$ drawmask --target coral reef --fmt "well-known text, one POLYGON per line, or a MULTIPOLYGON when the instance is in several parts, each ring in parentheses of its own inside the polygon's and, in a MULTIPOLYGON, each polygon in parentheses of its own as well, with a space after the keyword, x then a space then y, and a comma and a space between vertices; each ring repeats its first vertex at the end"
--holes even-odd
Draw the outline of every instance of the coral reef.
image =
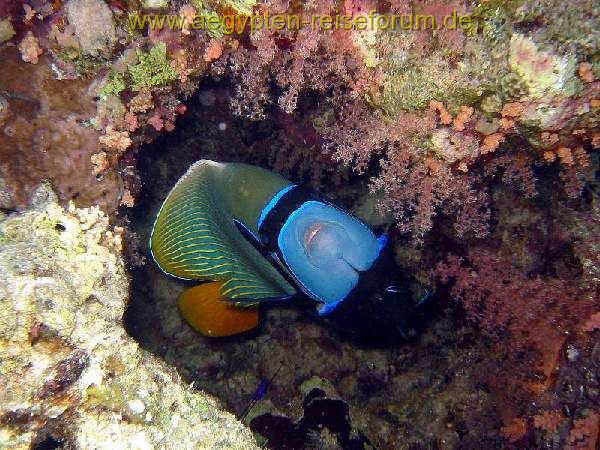
POLYGON ((125 332, 120 323, 126 305, 128 282, 120 255, 123 229, 108 227, 108 218, 96 207, 64 210, 46 185, 34 191, 32 207, 20 214, 3 217, 0 223, 1 332, 0 345, 0 447, 5 448, 44 448, 52 443, 63 448, 226 448, 234 449, 257 448, 249 432, 230 415, 219 410, 215 400, 189 386, 183 384, 174 370, 142 350, 125 332))
MULTIPOLYGON (((387 348, 364 348, 347 330, 332 328, 330 323, 321 323, 300 310, 274 307, 263 312, 263 325, 259 332, 237 339, 214 342, 201 339, 180 319, 173 301, 185 285, 167 278, 153 265, 139 266, 134 272, 133 302, 127 316, 130 331, 142 344, 179 369, 180 373, 225 401, 229 409, 241 415, 261 380, 272 380, 268 392, 249 414, 247 422, 260 415, 293 428, 301 421, 304 395, 299 387, 314 375, 326 379, 334 394, 348 404, 353 428, 377 448, 406 448, 439 445, 454 448, 506 447, 512 445, 538 449, 551 441, 566 443, 574 425, 596 411, 597 371, 594 319, 598 310, 597 287, 597 193, 593 183, 587 187, 587 195, 575 203, 555 194, 557 186, 550 176, 542 178, 523 147, 519 163, 507 156, 490 161, 483 170, 500 176, 488 186, 491 224, 486 239, 471 237, 457 238, 454 226, 433 221, 434 230, 421 247, 392 232, 400 265, 425 280, 431 279, 431 266, 438 266, 437 276, 447 275, 448 287, 440 283, 430 327, 416 341, 387 348), (161 324, 148 330, 144 323, 161 324), (151 308, 146 305, 149 297, 155 300, 151 308), (453 284, 456 275, 460 276, 460 283, 453 284)), ((195 160, 205 157, 270 165, 274 155, 288 154, 290 136, 302 132, 304 124, 237 122, 222 109, 213 107, 224 103, 222 86, 205 86, 175 135, 164 136, 141 157, 140 169, 151 182, 145 188, 131 218, 140 255, 146 255, 145 244, 153 217, 147 211, 156 211, 173 181, 195 160), (227 141, 222 139, 222 124, 226 124, 227 141)), ((374 204, 385 192, 369 196, 363 178, 346 174, 342 181, 328 175, 315 181, 325 192, 372 223, 384 226, 394 219, 377 215, 374 204)), ((292 179, 310 184, 317 164, 332 164, 312 159, 308 175, 304 166, 288 163, 287 172, 292 179)), ((306 446, 329 443, 332 436, 312 437, 306 446)), ((438 137, 447 140, 455 130, 451 121, 451 129, 438 137)), ((397 135, 406 130, 391 128, 397 135)), ((357 124, 370 119, 363 115, 357 124)))
MULTIPOLYGON (((10 385, 22 397, 2 402, 2 439, 27 443, 53 439, 73 446, 111 419, 115 439, 156 443, 167 430, 166 404, 171 400, 195 411, 177 409, 179 424, 163 438, 175 443, 195 419, 199 436, 212 427, 213 401, 170 380, 174 373, 129 341, 118 322, 127 295, 117 249, 107 250, 107 218, 124 227, 126 259, 135 276, 128 330, 148 349, 176 367, 182 376, 221 397, 237 413, 260 379, 274 374, 278 361, 285 362, 270 397, 256 406, 265 414, 286 416, 291 427, 300 427, 304 395, 297 387, 314 375, 326 378, 349 408, 352 426, 378 448, 594 448, 598 443, 600 267, 598 205, 600 91, 599 14, 597 1, 521 0, 310 1, 248 0, 0 0, 0 211, 25 210, 42 180, 51 182, 62 206, 99 207, 108 217, 93 209, 62 210, 52 202, 3 221, 0 253, 12 291, 3 290, 5 309, 23 314, 20 322, 6 315, 4 351, 17 352, 3 367, 13 384, 17 371, 31 386, 10 385), (388 233, 399 266, 434 291, 434 325, 415 342, 388 349, 366 349, 296 310, 269 310, 260 336, 218 343, 199 340, 179 319, 172 302, 182 285, 165 280, 147 260, 145 241, 153 213, 170 187, 192 162, 201 157, 257 163, 322 191, 388 233), (416 27, 412 19, 399 28, 317 28, 283 29, 225 24, 206 30, 194 27, 195 19, 218 22, 228 16, 237 25, 244 20, 291 13, 309 21, 317 15, 333 18, 338 12, 383 24, 391 14, 420 15, 439 24, 449 15, 467 27, 416 27), (123 346, 122 355, 97 346, 102 335, 123 346), (100 320, 90 336, 81 336, 80 319, 87 327, 94 310, 100 320), (49 294, 37 303, 30 299, 61 285, 60 303, 49 294), (159 23, 157 14, 168 15, 175 26, 159 23), (129 386, 147 385, 144 399, 129 386), (28 253, 20 259, 9 258, 9 249, 28 253), (106 265, 115 269, 104 282, 100 274, 106 265), (69 280, 63 283, 55 271, 62 267, 69 280), (23 313, 20 298, 31 300, 23 313), (51 255, 60 265, 41 261, 51 255)), ((221 443, 247 442, 235 424, 221 443)), ((335 445, 332 435, 305 441, 315 445, 335 445)), ((219 444, 216 430, 206 445, 219 444)))
MULTIPOLYGON (((556 1, 542 1, 475 4, 463 1, 397 2, 384 6, 367 1, 343 2, 339 7, 325 0, 298 5, 274 1, 256 2, 106 2, 99 0, 73 0, 53 3, 40 0, 31 6, 6 8, 3 29, 8 46, 18 44, 23 60, 34 64, 44 54, 43 64, 52 67, 59 79, 88 77, 101 89, 95 117, 85 117, 104 138, 103 145, 114 151, 104 166, 117 169, 134 161, 139 144, 153 139, 160 131, 173 131, 179 104, 195 90, 199 79, 208 73, 233 80, 232 111, 257 120, 268 116, 285 123, 289 114, 307 122, 301 133, 315 153, 321 151, 363 173, 369 164, 373 191, 386 185, 389 194, 380 201, 382 208, 393 211, 400 227, 420 242, 440 212, 456 221, 456 233, 484 236, 489 218, 484 165, 500 157, 523 165, 522 148, 513 144, 512 136, 525 140, 529 165, 559 165, 559 178, 570 197, 579 195, 589 170, 589 154, 597 126, 598 65, 593 43, 597 42, 598 14, 589 0, 561 8, 556 1), (418 21, 399 28, 351 29, 276 29, 272 27, 228 32, 220 28, 196 29, 193 17, 218 21, 230 15, 234 21, 252 14, 297 14, 304 19, 339 11, 383 24, 388 14, 420 14, 439 25, 451 14, 462 27, 419 27, 418 21), (147 109, 134 110, 131 97, 144 90, 150 99, 147 109), (466 27, 457 17, 469 18, 466 27), (437 112, 439 122, 433 121, 432 110, 437 112), (415 200, 410 193, 425 192, 415 200), (148 16, 159 11, 166 16, 148 16), (479 211, 469 206, 481 204, 479 211)), ((92 103, 98 90, 79 97, 92 103)), ((105 175, 90 164, 85 173, 105 175)), ((139 188, 127 185, 121 192, 136 192, 139 188)), ((72 198, 78 190, 64 194, 72 198)))
POLYGON ((0 172, 10 187, 12 207, 24 207, 28 202, 29 196, 42 179, 49 179, 56 188, 62 201, 74 199, 81 205, 98 205, 110 212, 116 208, 122 188, 120 179, 113 169, 98 180, 92 170, 91 156, 101 151, 100 134, 87 123, 95 115, 95 105, 87 91, 93 88, 87 80, 57 81, 53 72, 44 62, 33 66, 20 62, 13 48, 2 48, 0 52, 3 63, 3 69, 0 75, 1 95, 4 103, 0 144, 1 165, 0 172))
MULTIPOLYGON (((440 211, 456 220, 456 233, 484 236, 489 218, 484 165, 501 158, 523 164, 522 148, 511 137, 527 139, 529 166, 554 163, 551 155, 560 151, 561 179, 569 196, 578 196, 588 172, 589 146, 597 126, 597 109, 594 105, 600 87, 588 60, 592 58, 598 17, 590 2, 568 7, 565 14, 559 14, 553 2, 528 2, 519 7, 485 2, 475 7, 465 2, 416 2, 412 11, 432 15, 440 24, 447 13, 468 14, 475 23, 470 30, 354 30, 279 32, 258 31, 249 36, 252 46, 226 53, 237 84, 232 105, 234 112, 253 118, 263 118, 265 109, 275 104, 289 114, 297 110, 303 95, 320 97, 310 114, 327 114, 334 119, 316 129, 324 142, 322 149, 360 173, 377 162, 381 170, 373 170, 372 190, 388 189, 381 203, 385 209, 394 211, 401 229, 419 240, 433 227, 433 219, 440 211), (591 35, 573 35, 567 24, 590 31, 591 35), (536 22, 542 24, 523 34, 523 23, 536 22), (439 123, 433 122, 429 109, 439 113, 439 123), (551 142, 542 138, 551 134, 556 137, 551 142), (572 153, 577 149, 579 158, 568 157, 572 153), (272 89, 271 80, 281 89, 272 89)), ((377 14, 411 12, 409 5, 396 1, 384 12, 368 2, 349 3, 343 7, 364 14, 371 9, 377 14)), ((308 16, 328 12, 327 2, 315 2, 306 6, 301 13, 308 16)), ((282 10, 279 4, 264 6, 275 13, 282 10)))

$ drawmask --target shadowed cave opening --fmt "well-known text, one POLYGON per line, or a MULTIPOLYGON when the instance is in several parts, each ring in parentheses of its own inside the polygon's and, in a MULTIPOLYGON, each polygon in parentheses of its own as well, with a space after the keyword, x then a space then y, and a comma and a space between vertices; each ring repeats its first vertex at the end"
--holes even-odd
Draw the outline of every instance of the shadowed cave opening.
POLYGON ((48 436, 48 437, 44 439, 33 447, 33 450, 54 450, 58 449, 63 448, 64 442, 61 441, 51 436, 48 436))
MULTIPOLYGON (((182 290, 198 283, 177 280, 162 273, 149 254, 148 239, 154 219, 167 193, 191 164, 200 159, 246 162, 279 172, 294 182, 315 188, 341 206, 350 210, 367 191, 368 174, 359 177, 323 157, 316 142, 301 138, 307 133, 303 124, 311 111, 313 99, 304 99, 295 117, 283 117, 271 110, 267 120, 254 122, 233 116, 228 109, 228 85, 208 80, 187 103, 187 113, 178 120, 176 129, 142 148, 137 159, 142 188, 135 207, 123 213, 129 230, 128 261, 132 278, 130 302, 125 319, 128 332, 147 350, 159 356, 176 369, 186 381, 218 398, 226 409, 244 420, 259 436, 259 441, 270 448, 322 448, 328 440, 334 443, 332 448, 363 448, 365 442, 376 448, 395 448, 401 438, 408 448, 426 448, 432 444, 430 409, 449 408, 447 422, 434 425, 456 441, 460 430, 467 428, 461 415, 451 415, 446 395, 457 401, 468 392, 453 379, 456 367, 466 364, 474 342, 472 330, 461 323, 447 306, 445 293, 439 291, 399 334, 382 328, 375 317, 355 315, 343 323, 316 317, 313 303, 272 304, 261 308, 261 323, 257 329, 229 338, 208 339, 193 331, 178 314, 176 299, 182 290), (243 417, 259 387, 268 381, 268 388, 247 415, 243 417)), ((382 318, 394 312, 376 306, 371 311, 382 318)), ((391 245, 401 238, 391 233, 391 245)))

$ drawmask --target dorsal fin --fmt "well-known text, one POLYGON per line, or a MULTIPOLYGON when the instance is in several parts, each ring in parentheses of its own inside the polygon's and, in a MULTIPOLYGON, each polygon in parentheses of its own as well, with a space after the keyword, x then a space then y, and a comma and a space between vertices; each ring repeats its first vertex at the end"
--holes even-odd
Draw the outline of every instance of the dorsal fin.
POLYGON ((164 202, 154 225, 150 242, 153 257, 165 273, 186 279, 211 280, 223 281, 221 292, 223 296, 238 301, 285 297, 292 295, 295 290, 283 278, 242 235, 234 223, 235 218, 226 210, 222 183, 218 182, 220 171, 228 165, 202 160, 193 165, 174 187, 164 202))

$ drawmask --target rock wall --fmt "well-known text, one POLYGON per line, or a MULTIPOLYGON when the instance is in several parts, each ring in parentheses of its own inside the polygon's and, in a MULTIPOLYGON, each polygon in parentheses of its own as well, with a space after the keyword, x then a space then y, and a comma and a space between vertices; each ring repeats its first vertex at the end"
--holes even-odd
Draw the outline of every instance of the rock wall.
POLYGON ((63 209, 50 189, 43 184, 33 195, 32 205, 25 212, 0 218, 0 447, 26 449, 41 443, 53 443, 63 448, 100 449, 200 448, 241 449, 257 448, 251 434, 230 414, 221 411, 215 400, 191 386, 184 385, 175 370, 141 349, 126 333, 121 323, 128 296, 128 281, 120 254, 122 229, 109 227, 107 217, 96 207, 84 209, 63 209))

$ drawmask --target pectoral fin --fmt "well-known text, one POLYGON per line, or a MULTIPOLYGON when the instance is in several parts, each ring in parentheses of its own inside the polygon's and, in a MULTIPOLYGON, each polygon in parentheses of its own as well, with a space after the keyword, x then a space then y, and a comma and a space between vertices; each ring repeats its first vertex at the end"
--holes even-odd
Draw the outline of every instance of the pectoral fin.
POLYGON ((229 303, 221 293, 222 282, 208 282, 186 290, 178 297, 178 305, 183 318, 196 330, 207 337, 219 337, 228 336, 244 332, 254 328, 258 325, 258 308, 238 308, 229 303))

